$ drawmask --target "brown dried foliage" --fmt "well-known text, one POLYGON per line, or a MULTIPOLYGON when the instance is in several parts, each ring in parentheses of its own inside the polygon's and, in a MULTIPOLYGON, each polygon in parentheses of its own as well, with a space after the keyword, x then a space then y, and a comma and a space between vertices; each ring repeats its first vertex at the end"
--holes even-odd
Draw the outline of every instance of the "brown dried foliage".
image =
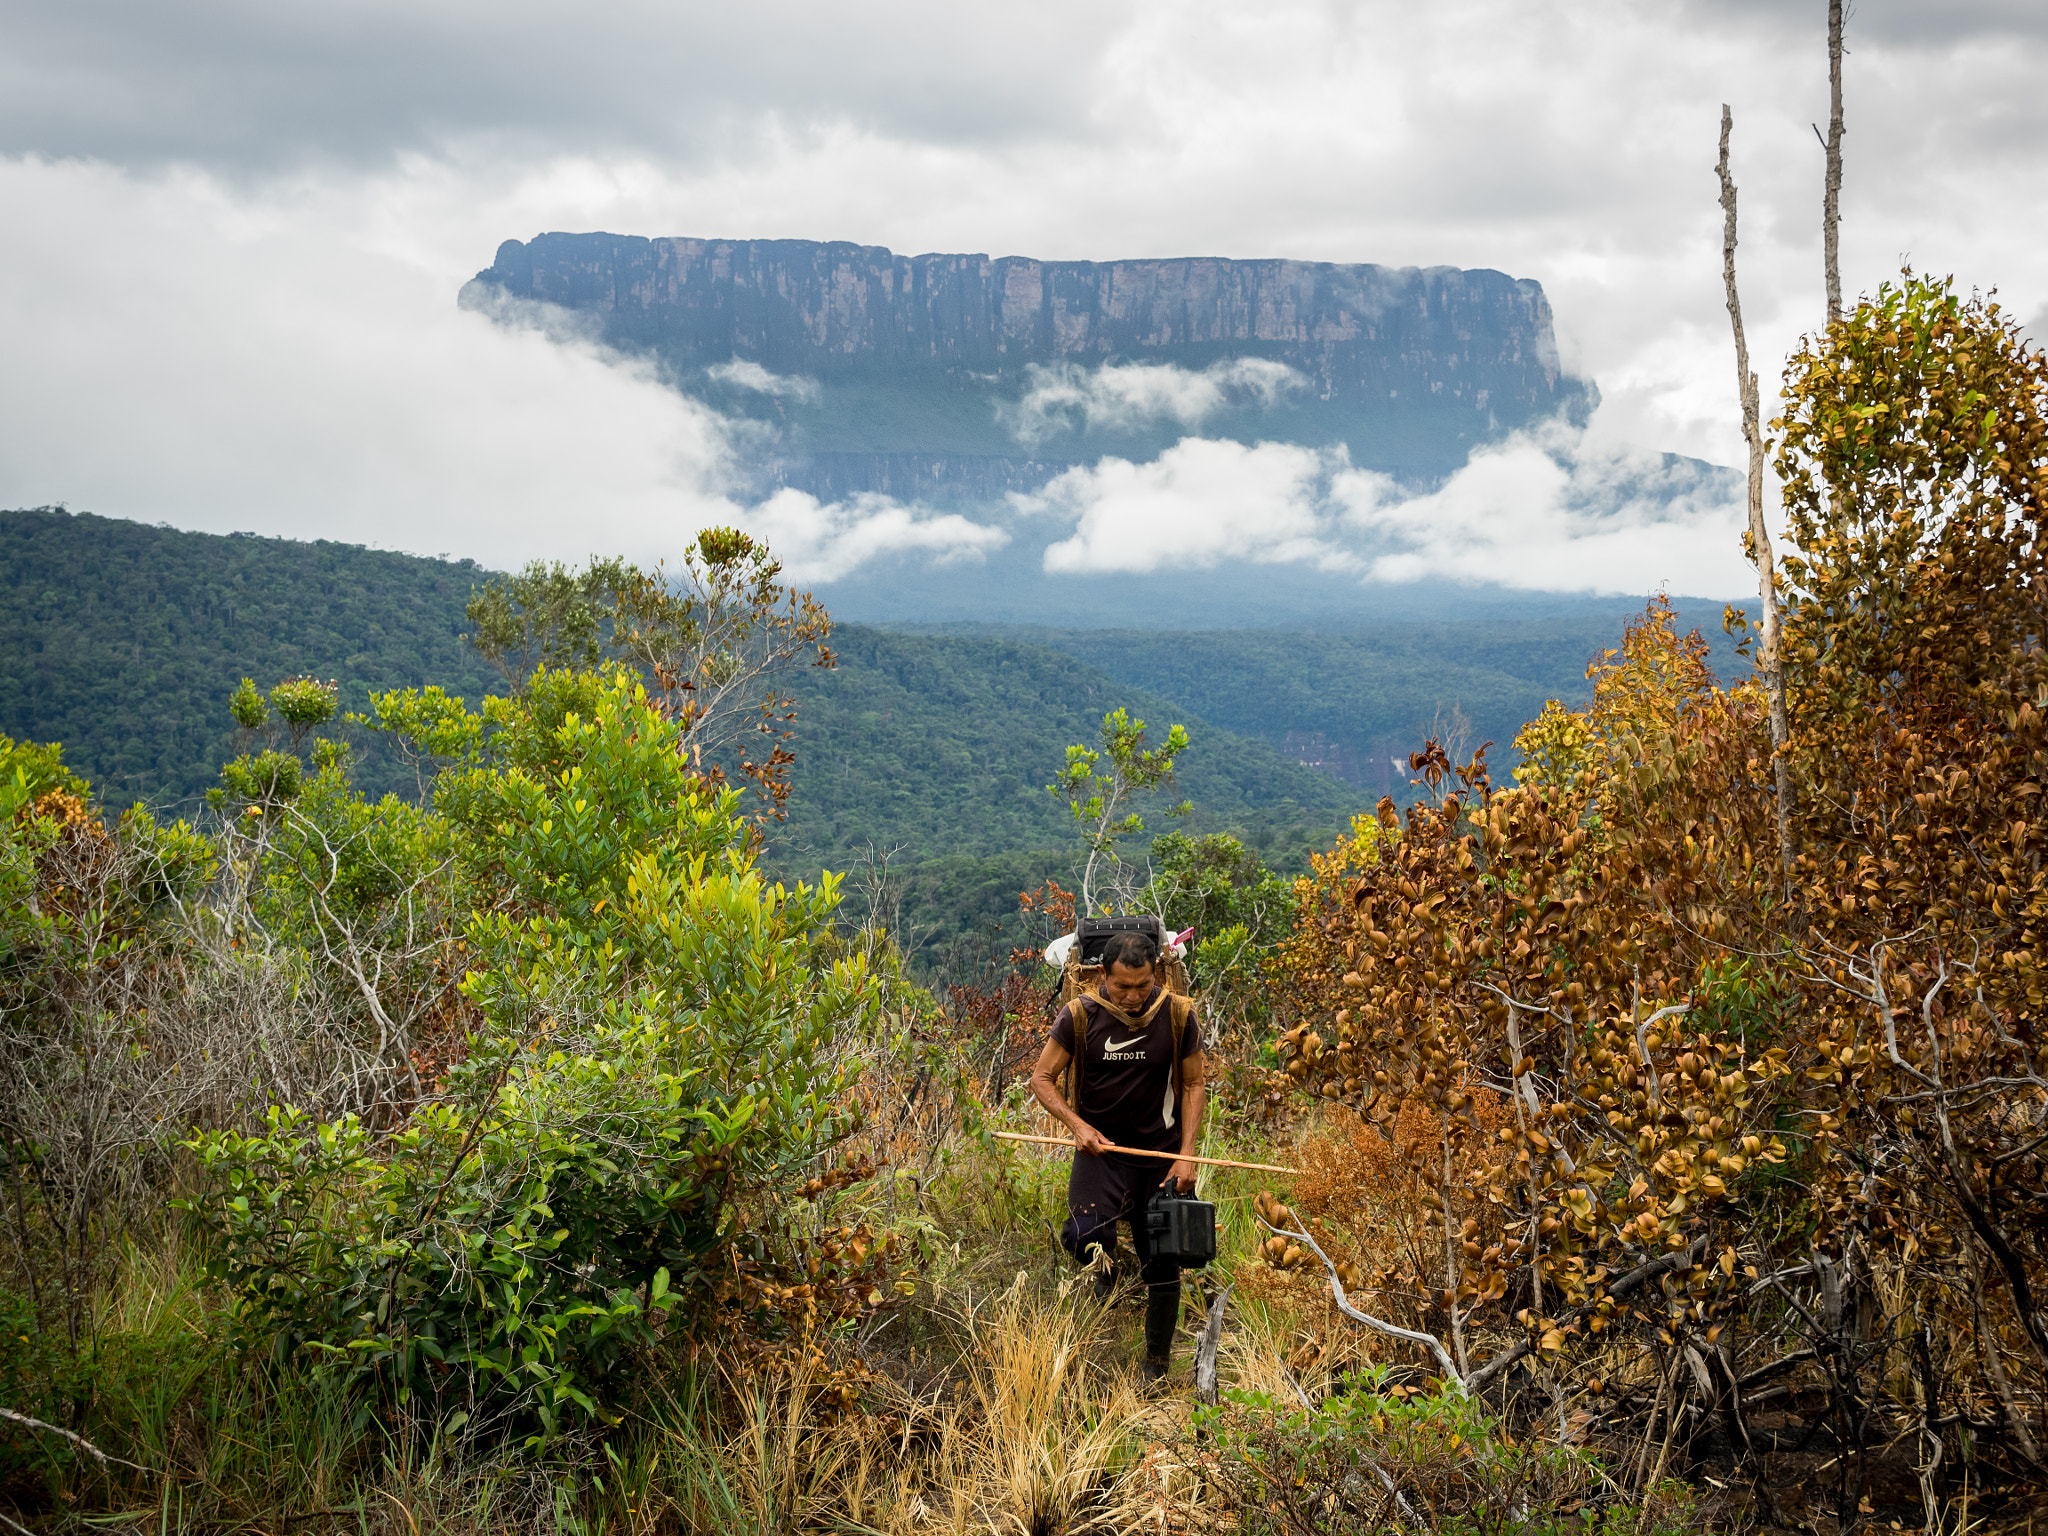
POLYGON ((1697 646, 1654 603, 1620 650, 1595 662, 1593 709, 1545 716, 1556 752, 1510 791, 1430 745, 1413 763, 1429 796, 1402 819, 1383 801, 1379 860, 1305 902, 1287 981, 1302 1022, 1282 1039, 1301 1087, 1384 1128, 1421 1109, 1450 1119, 1454 1169, 1491 1138, 1512 1156, 1465 1194, 1497 1212, 1504 1242, 1448 1256, 1463 1325, 1513 1310, 1516 1346, 1468 1373, 1482 1387, 1575 1366, 1602 1383, 1610 1412, 1650 1413, 1737 1454, 1775 1441, 1746 1427, 1737 1378, 1812 1379, 1815 1407, 1790 1440, 1825 1434, 1843 1512, 1856 1509, 1883 1443, 1906 1444, 1929 1508, 1957 1474, 1967 1424, 1979 1476, 2025 1484, 2040 1475, 2048 1354, 2048 1032, 2043 1032, 2048 671, 2040 519, 2048 488, 2048 366, 1989 305, 1907 275, 1812 342, 1791 366, 1778 455, 1797 552, 1785 561, 1798 863, 1784 879, 1772 804, 1773 754, 1759 689, 1706 685, 1697 646), (1509 1106, 1512 1124, 1486 1129, 1476 1108, 1490 1092, 1509 1106))

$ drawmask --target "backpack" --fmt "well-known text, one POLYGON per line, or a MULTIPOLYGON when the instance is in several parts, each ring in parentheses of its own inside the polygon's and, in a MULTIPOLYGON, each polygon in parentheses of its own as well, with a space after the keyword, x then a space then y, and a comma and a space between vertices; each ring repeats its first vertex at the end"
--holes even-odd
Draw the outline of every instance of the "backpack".
POLYGON ((1190 976, 1183 961, 1166 952, 1164 932, 1156 917, 1107 919, 1083 919, 1077 925, 1076 942, 1067 955, 1060 987, 1048 1002, 1045 1021, 1048 1026, 1060 1006, 1071 1004, 1075 999, 1099 985, 1102 973, 1100 957, 1109 933, 1130 929, 1150 932, 1161 944, 1155 972, 1165 990, 1185 998, 1191 994, 1190 976))
POLYGON ((1122 933, 1135 933, 1149 936, 1157 949, 1164 952, 1167 936, 1160 918, 1147 914, 1119 916, 1081 917, 1076 924, 1074 953, 1084 967, 1100 966, 1105 947, 1112 936, 1122 933))

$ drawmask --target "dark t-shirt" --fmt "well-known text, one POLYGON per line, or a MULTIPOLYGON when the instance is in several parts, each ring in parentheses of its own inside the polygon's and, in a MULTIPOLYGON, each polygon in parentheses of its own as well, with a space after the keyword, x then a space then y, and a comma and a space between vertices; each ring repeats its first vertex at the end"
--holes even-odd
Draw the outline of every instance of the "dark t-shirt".
MULTIPOLYGON (((1054 1021, 1050 1039, 1071 1056, 1074 1050, 1073 1007, 1088 1008, 1077 1113, 1113 1142, 1160 1151, 1179 1151, 1182 1139, 1178 1105, 1173 1102, 1172 1053, 1172 1003, 1162 1004, 1148 1025, 1132 1028, 1123 1017, 1083 997, 1062 1009, 1054 1021)), ((1203 1050, 1199 1019, 1190 1013, 1180 1046, 1183 1060, 1203 1050)), ((1153 999, 1135 1012, 1141 1018, 1153 999)))

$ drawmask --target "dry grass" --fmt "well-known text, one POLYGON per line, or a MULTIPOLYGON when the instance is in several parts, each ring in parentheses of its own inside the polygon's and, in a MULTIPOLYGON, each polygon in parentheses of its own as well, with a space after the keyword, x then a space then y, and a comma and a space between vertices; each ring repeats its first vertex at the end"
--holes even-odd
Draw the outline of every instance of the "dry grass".
POLYGON ((651 1415, 631 1454, 614 1450, 595 1472, 604 1528, 637 1533, 856 1532, 900 1536, 936 1530, 1022 1536, 1132 1528, 1130 1496, 1149 1411, 1111 1335, 1118 1320, 1065 1290, 1046 1288, 1021 1271, 1006 1290, 950 1308, 931 1321, 955 1341, 949 1367, 923 1395, 883 1379, 864 1413, 826 1413, 814 1356, 783 1372, 731 1377, 696 1402, 668 1399, 651 1415))
POLYGON ((1083 1511, 1108 1504, 1130 1462, 1144 1408, 1127 1372, 1110 1372, 1091 1366, 1089 1348, 1101 1326, 1101 1313, 1086 1314, 1070 1293, 1048 1302, 1032 1293, 1023 1274, 995 1301, 969 1312, 965 1320, 975 1353, 974 1386, 979 1412, 969 1429, 976 1501, 986 1528, 1034 1536, 1070 1529, 1083 1511))

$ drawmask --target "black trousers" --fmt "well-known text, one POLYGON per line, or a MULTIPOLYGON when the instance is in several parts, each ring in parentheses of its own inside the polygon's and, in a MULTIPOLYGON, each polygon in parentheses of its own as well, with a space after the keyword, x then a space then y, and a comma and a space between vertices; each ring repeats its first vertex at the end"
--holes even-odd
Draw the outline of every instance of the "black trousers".
POLYGON ((1114 1258, 1118 1222, 1128 1223, 1142 1278, 1154 1298, 1170 1288, 1177 1306, 1181 1270, 1177 1259, 1154 1256, 1145 1223, 1145 1208, 1172 1170, 1165 1161, 1122 1156, 1113 1152, 1101 1155, 1075 1154, 1068 1191, 1070 1215, 1060 1235, 1062 1247, 1078 1261, 1088 1262, 1090 1245, 1100 1245, 1107 1256, 1114 1258))

